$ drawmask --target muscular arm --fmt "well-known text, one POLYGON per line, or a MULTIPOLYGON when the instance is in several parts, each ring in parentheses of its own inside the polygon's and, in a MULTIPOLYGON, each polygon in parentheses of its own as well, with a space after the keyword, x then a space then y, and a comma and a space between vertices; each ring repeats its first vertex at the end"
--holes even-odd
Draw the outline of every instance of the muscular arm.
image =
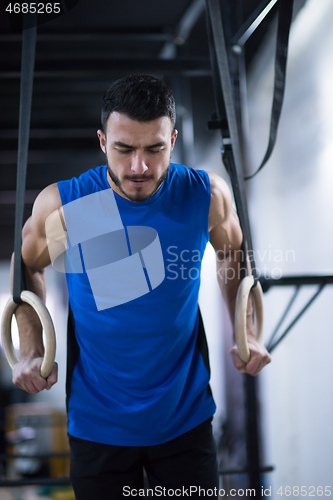
MULTIPOLYGON (((215 174, 208 172, 211 183, 211 201, 209 217, 209 221, 210 241, 216 253, 217 271, 217 279, 224 299, 228 308, 232 324, 234 324, 235 307, 237 292, 241 279, 241 253, 242 233, 237 215, 232 207, 232 202, 230 190, 224 180, 215 174)), ((230 353, 235 367, 240 371, 255 375, 271 360, 270 356, 266 349, 257 342, 252 317, 253 310, 252 305, 252 301, 249 301, 247 316, 247 336, 251 357, 250 361, 246 364, 239 358, 236 345, 233 347, 230 353)))
MULTIPOLYGON (((31 217, 27 221, 22 230, 22 255, 26 268, 29 289, 45 301, 46 293, 44 270, 51 262, 49 254, 45 229, 45 222, 48 216, 61 208, 61 201, 57 186, 54 184, 43 190, 35 201, 31 217)), ((47 380, 43 379, 40 375, 40 367, 42 362, 44 351, 41 326, 38 316, 29 304, 20 304, 15 313, 20 339, 20 360, 13 370, 13 380, 14 384, 30 393, 36 393, 44 389, 49 389, 57 380, 57 365, 56 362, 51 373, 47 380)), ((13 275, 13 259, 12 257, 11 275, 13 275)))

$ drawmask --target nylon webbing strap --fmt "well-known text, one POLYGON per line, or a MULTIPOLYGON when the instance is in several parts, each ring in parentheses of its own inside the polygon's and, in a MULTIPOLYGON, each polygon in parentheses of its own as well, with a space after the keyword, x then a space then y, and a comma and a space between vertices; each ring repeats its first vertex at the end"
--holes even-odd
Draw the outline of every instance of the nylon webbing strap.
POLYGON ((290 28, 292 20, 293 8, 293 0, 279 0, 279 5, 278 26, 276 46, 275 67, 275 72, 274 91, 271 115, 270 132, 268 146, 265 155, 261 164, 257 170, 252 175, 245 177, 245 181, 254 177, 264 166, 270 157, 274 148, 276 142, 278 126, 281 114, 285 88, 288 47, 290 28))
POLYGON ((35 53, 37 27, 23 30, 21 70, 20 93, 19 127, 18 142, 18 158, 17 171, 16 194, 15 228, 14 249, 15 254, 14 259, 13 299, 17 304, 21 303, 20 295, 23 287, 27 283, 22 283, 22 277, 24 274, 22 271, 23 264, 21 255, 22 233, 26 179, 29 139, 31 110, 35 53))
POLYGON ((223 161, 230 176, 232 186, 239 219, 243 234, 244 241, 247 244, 242 247, 250 253, 251 258, 250 260, 252 273, 256 283, 258 279, 255 264, 248 212, 240 145, 236 115, 229 70, 228 58, 220 9, 219 0, 206 0, 208 19, 213 43, 210 44, 210 49, 214 52, 212 64, 216 102, 218 108, 220 121, 224 121, 226 116, 231 141, 231 145, 223 153, 223 161), (223 96, 224 109, 221 109, 221 92, 223 96))

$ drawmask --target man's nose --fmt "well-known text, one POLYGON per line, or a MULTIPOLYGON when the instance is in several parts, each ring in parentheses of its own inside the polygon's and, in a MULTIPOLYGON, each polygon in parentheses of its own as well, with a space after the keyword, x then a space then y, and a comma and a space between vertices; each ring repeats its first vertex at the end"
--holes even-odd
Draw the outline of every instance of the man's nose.
POLYGON ((148 167, 146 164, 144 156, 141 152, 137 152, 134 156, 132 160, 131 170, 136 174, 141 175, 146 172, 147 169, 148 171, 148 167))

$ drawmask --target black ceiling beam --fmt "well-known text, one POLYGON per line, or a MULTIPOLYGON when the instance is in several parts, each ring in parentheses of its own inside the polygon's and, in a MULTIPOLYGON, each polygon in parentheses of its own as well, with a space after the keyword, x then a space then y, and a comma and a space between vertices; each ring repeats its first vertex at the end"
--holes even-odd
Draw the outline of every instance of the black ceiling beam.
MULTIPOLYGON (((105 90, 105 85, 98 93, 96 92, 90 94, 80 93, 68 93, 67 95, 62 93, 47 93, 41 94, 34 91, 33 100, 34 111, 40 107, 46 109, 50 107, 50 101, 52 106, 56 106, 58 107, 62 106, 66 107, 81 106, 89 107, 90 103, 101 97, 105 90)), ((9 96, 4 94, 0 96, 0 107, 3 113, 6 110, 12 110, 18 106, 18 93, 14 93, 9 96)))
MULTIPOLYGON (((96 166, 105 164, 105 157, 98 154, 94 154, 90 151, 83 155, 80 150, 64 151, 55 158, 53 158, 49 151, 41 151, 40 158, 32 158, 38 160, 38 164, 30 160, 30 154, 28 165, 27 190, 41 190, 46 186, 55 182, 81 175, 85 171, 96 166)), ((14 163, 9 165, 0 165, 1 178, 1 191, 15 190, 16 180, 16 166, 14 163)), ((1 213, 6 205, 4 203, 0 208, 1 213)))
MULTIPOLYGON (((42 81, 37 80, 34 86, 34 91, 33 95, 41 99, 41 100, 48 96, 61 97, 59 96, 70 97, 78 97, 78 99, 82 99, 82 97, 94 97, 98 96, 105 91, 105 82, 110 83, 108 79, 93 82, 84 80, 80 81, 58 82, 50 80, 46 83, 42 81)), ((17 83, 16 79, 12 82, 4 78, 1 82, 0 100, 5 106, 7 102, 7 97, 11 99, 15 98, 19 95, 19 91, 17 88, 17 83)), ((0 79, 2 73, 0 69, 0 79)))
MULTIPOLYGON (((74 97, 76 96, 83 97, 94 95, 102 96, 106 88, 105 86, 110 84, 109 77, 104 80, 90 81, 68 80, 70 81, 53 81, 51 80, 46 83, 44 81, 38 80, 34 82, 33 99, 37 96, 43 97, 52 94, 53 96, 62 95, 74 97)), ((0 99, 5 101, 7 97, 14 97, 18 100, 19 90, 19 80, 10 81, 5 79, 1 81, 1 92, 0 99)))
MULTIPOLYGON (((96 134, 96 130, 92 128, 45 128, 41 129, 30 129, 30 139, 49 139, 53 138, 57 139, 86 138, 95 138, 96 134)), ((5 130, 0 130, 0 140, 17 139, 18 137, 18 129, 9 129, 5 130)))
MULTIPOLYGON (((154 46, 155 50, 154 51, 149 43, 149 50, 143 50, 139 43, 134 47, 131 45, 127 46, 127 50, 120 50, 118 46, 101 46, 79 47, 71 48, 70 50, 65 46, 61 49, 57 45, 49 46, 44 45, 36 54, 36 62, 43 65, 45 61, 73 61, 73 60, 85 62, 87 60, 94 60, 99 64, 114 58, 119 59, 129 57, 132 59, 135 57, 141 58, 150 58, 156 56, 156 47, 154 46)), ((6 67, 8 61, 19 59, 18 58, 15 50, 4 52, 1 57, 2 63, 1 61, 2 67, 6 67)))
MULTIPOLYGON (((204 57, 191 57, 172 59, 146 58, 111 58, 102 61, 88 60, 82 62, 74 59, 69 61, 54 61, 50 60, 41 62, 36 61, 34 79, 45 78, 99 78, 108 78, 113 74, 133 72, 161 73, 165 75, 176 74, 181 74, 185 76, 207 76, 211 74, 210 63, 209 59, 204 57)), ((0 79, 15 79, 20 78, 19 61, 9 61, 3 65, 3 69, 0 73, 0 79)))
MULTIPOLYGON (((99 152, 98 139, 96 139, 96 147, 94 150, 90 149, 83 150, 81 149, 77 150, 73 149, 69 150, 49 149, 29 150, 28 161, 29 165, 32 164, 38 165, 63 163, 65 157, 67 163, 73 162, 86 164, 94 160, 103 154, 99 152)), ((0 168, 3 168, 4 165, 8 166, 17 164, 17 151, 13 150, 6 150, 1 152, 0 159, 0 168)))
POLYGON ((251 36, 258 27, 276 4, 278 0, 263 0, 234 36, 231 41, 231 45, 242 47, 251 36))
MULTIPOLYGON (((15 205, 16 203, 16 190, 8 190, 4 191, 0 191, 0 205, 15 205)), ((36 198, 40 191, 38 190, 26 190, 25 193, 25 204, 33 204, 36 198)))
POLYGON ((164 59, 170 59, 176 56, 176 45, 182 45, 186 42, 189 37, 192 30, 205 10, 205 0, 193 0, 181 18, 175 30, 175 33, 172 39, 166 42, 164 46, 160 52, 160 57, 164 59))
MULTIPOLYGON (((68 43, 77 42, 95 42, 99 43, 120 42, 146 42, 144 41, 153 42, 166 42, 174 40, 174 33, 110 33, 106 34, 90 33, 76 33, 40 34, 37 33, 37 42, 70 42, 68 43)), ((5 34, 0 36, 0 42, 22 42, 22 34, 5 34)))

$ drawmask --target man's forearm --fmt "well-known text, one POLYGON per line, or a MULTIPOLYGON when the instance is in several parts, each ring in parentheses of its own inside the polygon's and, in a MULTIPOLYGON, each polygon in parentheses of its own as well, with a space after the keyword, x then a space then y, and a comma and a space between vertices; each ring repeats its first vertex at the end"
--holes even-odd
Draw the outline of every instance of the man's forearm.
MULTIPOLYGON (((235 308, 238 289, 244 273, 244 269, 242 269, 242 250, 231 251, 231 252, 225 256, 223 260, 218 258, 218 252, 217 255, 217 276, 218 282, 222 295, 227 306, 232 323, 234 326, 235 318, 235 308)), ((254 334, 253 317, 253 307, 252 300, 249 299, 247 311, 247 329, 248 335, 254 334)))
MULTIPOLYGON (((36 357, 43 356, 44 350, 42 336, 42 329, 40 321, 37 314, 29 304, 23 303, 18 306, 15 312, 15 315, 18 327, 20 339, 20 357, 36 357)), ((46 294, 46 288, 44 270, 36 270, 26 267, 26 271, 29 290, 37 295, 45 302, 46 294)), ((13 284, 13 268, 14 256, 13 254, 11 265, 11 281, 13 284)))

